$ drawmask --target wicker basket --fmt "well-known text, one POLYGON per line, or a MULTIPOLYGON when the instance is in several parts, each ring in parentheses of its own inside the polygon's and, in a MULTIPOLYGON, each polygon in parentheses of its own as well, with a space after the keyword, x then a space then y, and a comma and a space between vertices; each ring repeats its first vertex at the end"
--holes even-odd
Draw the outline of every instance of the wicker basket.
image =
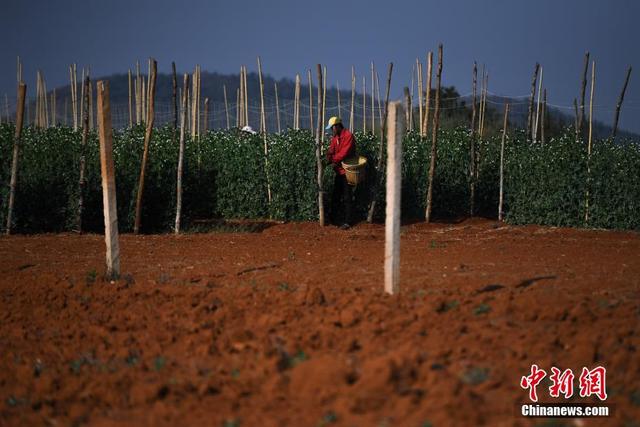
POLYGON ((345 169, 347 182, 350 185, 355 186, 362 183, 365 178, 365 174, 367 159, 363 156, 346 159, 342 162, 342 167, 345 169))

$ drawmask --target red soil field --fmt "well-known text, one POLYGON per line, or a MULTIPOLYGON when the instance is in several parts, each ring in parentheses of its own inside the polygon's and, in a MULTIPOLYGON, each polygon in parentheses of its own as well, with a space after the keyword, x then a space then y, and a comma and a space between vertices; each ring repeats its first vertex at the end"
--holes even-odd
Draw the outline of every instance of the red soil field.
MULTIPOLYGON (((112 283, 104 280, 104 236, 68 234, 0 237, 0 425, 41 425, 412 426, 539 425, 550 420, 522 418, 519 405, 529 402, 528 392, 518 385, 534 363, 549 373, 552 366, 574 370, 576 389, 571 402, 610 405, 613 417, 562 421, 550 425, 636 425, 640 417, 640 237, 638 233, 507 225, 474 218, 460 223, 407 225, 402 228, 401 295, 391 296, 383 294, 384 226, 363 224, 346 231, 305 222, 275 225, 256 233, 220 233, 173 235, 121 236, 121 279, 112 283), (579 397, 577 385, 582 366, 593 368, 599 365, 606 367, 608 400, 579 397)), ((541 401, 559 403, 566 399, 549 397, 547 377, 537 388, 541 401)))

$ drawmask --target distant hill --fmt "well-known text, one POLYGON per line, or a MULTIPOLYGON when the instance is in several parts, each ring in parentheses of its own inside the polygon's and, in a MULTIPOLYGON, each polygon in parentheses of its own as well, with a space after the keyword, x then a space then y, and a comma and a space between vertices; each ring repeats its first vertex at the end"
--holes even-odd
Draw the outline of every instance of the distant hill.
MULTIPOLYGON (((226 127, 223 87, 226 85, 231 126, 235 124, 236 91, 239 85, 239 75, 201 71, 201 103, 206 98, 210 98, 209 128, 226 127)), ((293 125, 293 104, 295 89, 295 80, 287 78, 276 80, 267 75, 264 79, 264 88, 268 127, 271 130, 275 128, 275 90, 274 83, 277 83, 282 129, 293 125)), ((502 123, 502 116, 505 102, 510 104, 510 126, 525 127, 528 113, 528 98, 516 99, 490 95, 488 99, 485 128, 489 132, 500 130, 502 123)), ((121 127, 128 125, 128 74, 114 74, 93 79, 109 81, 114 126, 121 127)), ((471 100, 469 96, 459 96, 454 87, 446 87, 442 110, 443 126, 453 126, 468 123, 471 100)), ((172 121, 173 117, 172 98, 172 75, 160 73, 157 78, 156 101, 156 123, 160 124, 172 121)), ((259 124, 260 87, 257 73, 253 72, 247 75, 247 83, 250 102, 250 124, 256 129, 259 124)), ((574 115, 553 107, 548 107, 549 134, 563 127, 574 125, 574 115)), ((301 87, 300 124, 302 128, 309 128, 309 88, 307 75, 301 75, 302 83, 301 87)), ((65 108, 65 98, 70 98, 70 85, 56 88, 58 121, 63 121, 64 111, 70 111, 70 103, 65 108)), ((338 90, 334 87, 329 87, 326 94, 326 118, 338 114, 338 90)), ((340 114, 349 126, 351 90, 342 88, 339 95, 341 102, 340 114)), ((355 98, 355 129, 362 129, 362 92, 357 92, 355 98)), ((611 126, 601 122, 594 122, 594 138, 607 138, 611 133, 611 126)), ((618 137, 640 140, 640 135, 618 129, 618 137)), ((370 129, 371 99, 367 92, 367 128, 370 129)), ((316 107, 317 86, 313 87, 313 106, 316 107)), ((376 127, 379 126, 379 113, 376 100, 376 127)), ((182 88, 182 76, 178 75, 178 88, 182 88)), ((381 87, 380 92, 383 97, 385 88, 381 87)), ((414 112, 417 121, 417 107, 414 112)))

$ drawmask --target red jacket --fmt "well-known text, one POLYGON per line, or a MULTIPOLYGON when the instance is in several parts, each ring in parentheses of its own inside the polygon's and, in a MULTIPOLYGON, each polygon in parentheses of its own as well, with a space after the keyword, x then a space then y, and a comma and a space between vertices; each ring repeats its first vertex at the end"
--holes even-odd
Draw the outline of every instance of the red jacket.
POLYGON ((327 153, 327 160, 332 163, 336 173, 342 175, 346 173, 341 163, 344 159, 352 157, 356 155, 356 142, 352 133, 346 129, 342 129, 341 133, 337 136, 333 136, 327 153))

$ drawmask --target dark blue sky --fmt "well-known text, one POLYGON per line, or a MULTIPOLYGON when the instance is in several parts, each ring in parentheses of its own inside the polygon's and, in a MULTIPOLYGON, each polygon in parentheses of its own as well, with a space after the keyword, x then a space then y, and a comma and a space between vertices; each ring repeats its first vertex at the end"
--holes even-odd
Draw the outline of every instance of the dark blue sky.
POLYGON ((369 73, 370 60, 376 61, 382 80, 389 60, 395 64, 392 96, 399 97, 403 86, 410 84, 411 67, 418 55, 423 61, 427 50, 436 50, 438 42, 444 43, 443 84, 456 86, 462 94, 470 91, 473 60, 487 65, 490 75, 489 91, 506 95, 524 95, 529 92, 532 69, 536 60, 542 64, 550 103, 569 107, 577 95, 584 52, 588 50, 596 61, 596 117, 610 123, 627 66, 634 66, 620 122, 622 128, 640 132, 640 24, 640 2, 633 0, 542 0, 532 1, 504 0, 494 1, 468 0, 431 2, 423 0, 379 2, 325 0, 318 2, 284 0, 280 1, 83 1, 3 0, 0 17, 0 64, 0 93, 15 96, 15 61, 18 54, 23 60, 26 81, 33 95, 36 68, 44 71, 49 88, 68 83, 68 63, 77 62, 79 66, 90 65, 94 76, 124 72, 138 60, 156 57, 160 72, 169 72, 172 59, 182 71, 191 70, 197 62, 206 70, 233 73, 244 63, 252 70, 256 69, 256 55, 261 55, 265 72, 277 78, 294 76, 319 62, 327 66, 329 84, 349 88, 351 64, 355 65, 358 75, 369 73))

